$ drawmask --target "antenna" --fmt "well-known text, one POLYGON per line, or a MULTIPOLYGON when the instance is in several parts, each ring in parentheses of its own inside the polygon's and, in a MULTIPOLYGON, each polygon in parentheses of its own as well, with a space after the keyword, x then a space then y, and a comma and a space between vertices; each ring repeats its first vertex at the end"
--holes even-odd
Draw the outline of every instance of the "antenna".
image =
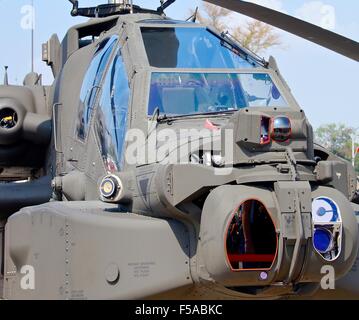
POLYGON ((192 16, 191 16, 185 21, 190 21, 194 23, 198 20, 197 19, 199 7, 197 6, 192 16))
POLYGON ((4 69, 5 69, 4 80, 4 86, 8 86, 9 85, 8 78, 8 66, 5 66, 4 69))
POLYGON ((31 0, 31 8, 32 12, 31 23, 32 24, 31 27, 31 71, 33 74, 34 70, 34 29, 35 25, 34 23, 35 17, 34 0, 31 0))

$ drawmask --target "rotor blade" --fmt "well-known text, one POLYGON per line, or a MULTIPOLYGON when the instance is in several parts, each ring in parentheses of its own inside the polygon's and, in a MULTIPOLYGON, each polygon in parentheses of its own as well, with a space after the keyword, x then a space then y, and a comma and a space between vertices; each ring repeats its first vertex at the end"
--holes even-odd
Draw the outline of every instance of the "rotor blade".
POLYGON ((239 0, 203 0, 210 3, 245 15, 261 21, 286 31, 310 41, 343 55, 354 60, 359 61, 359 43, 347 38, 312 24, 288 15, 259 5, 245 1, 239 0))

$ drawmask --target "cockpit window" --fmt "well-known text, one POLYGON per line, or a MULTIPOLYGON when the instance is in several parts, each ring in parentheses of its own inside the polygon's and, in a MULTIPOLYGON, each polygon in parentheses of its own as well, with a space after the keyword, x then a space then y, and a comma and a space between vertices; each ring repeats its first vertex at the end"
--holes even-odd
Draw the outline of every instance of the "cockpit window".
POLYGON ((166 27, 142 27, 141 30, 149 62, 152 67, 165 68, 198 68, 202 69, 215 68, 242 69, 240 68, 253 68, 257 66, 255 62, 248 61, 242 56, 222 40, 207 29, 198 27, 180 27, 176 28, 166 27))
POLYGON ((255 107, 287 107, 287 103, 268 73, 178 73, 164 72, 162 73, 152 73, 149 102, 148 115, 150 116, 154 114, 155 110, 159 109, 160 113, 168 116, 201 114, 204 113, 213 113, 227 111, 235 111, 242 108, 255 107))
POLYGON ((117 36, 113 36, 102 41, 97 47, 92 60, 84 78, 80 94, 80 99, 78 113, 78 119, 76 131, 77 131, 77 138, 83 141, 86 139, 90 122, 94 108, 95 101, 100 88, 101 82, 108 62, 111 56, 111 54, 118 38, 117 36))
POLYGON ((130 91, 128 79, 122 55, 119 49, 111 64, 105 77, 95 121, 94 122, 95 133, 97 137, 102 157, 108 172, 121 171, 124 159, 124 151, 125 136, 127 129, 128 115, 128 110, 130 91))

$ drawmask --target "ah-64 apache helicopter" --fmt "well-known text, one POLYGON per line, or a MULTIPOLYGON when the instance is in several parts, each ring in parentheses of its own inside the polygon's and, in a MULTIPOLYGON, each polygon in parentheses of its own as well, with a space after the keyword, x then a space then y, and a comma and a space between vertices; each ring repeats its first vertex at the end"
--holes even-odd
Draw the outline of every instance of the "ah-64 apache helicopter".
MULTIPOLYGON (((358 206, 353 202, 356 190, 356 178, 353 166, 313 142, 313 131, 303 111, 294 99, 273 58, 267 62, 248 51, 229 35, 190 21, 178 21, 167 18, 163 11, 176 1, 168 0, 156 10, 144 9, 127 1, 117 1, 91 8, 82 8, 73 0, 72 15, 90 17, 90 21, 70 28, 61 44, 55 34, 43 47, 43 59, 52 69, 55 79, 53 86, 42 86, 40 76, 32 72, 25 77, 24 86, 0 85, 0 154, 1 286, 4 299, 134 299, 138 298, 205 299, 261 299, 309 297, 359 297, 359 275, 352 269, 358 254, 358 206), (325 270, 332 270, 338 280, 336 290, 326 293, 319 288, 325 270), (210 134, 183 140, 182 132, 205 130, 210 134), (191 150, 178 154, 178 150, 190 144, 191 150), (153 131, 159 135, 153 141, 153 131)), ((300 20, 249 2, 208 0, 208 2, 245 14, 295 34, 359 61, 358 43, 300 20)))

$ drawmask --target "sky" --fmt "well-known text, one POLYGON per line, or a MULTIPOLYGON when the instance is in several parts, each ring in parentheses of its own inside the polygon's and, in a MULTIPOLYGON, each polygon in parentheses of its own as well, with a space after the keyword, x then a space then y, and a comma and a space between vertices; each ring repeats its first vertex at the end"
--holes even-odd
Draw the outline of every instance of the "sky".
MULTIPOLYGON (((291 88, 294 96, 307 115, 311 123, 315 128, 328 123, 341 123, 354 128, 359 128, 359 63, 280 30, 276 29, 280 36, 283 45, 277 48, 271 48, 264 55, 265 59, 271 55, 275 57, 282 74, 291 88)), ((0 0, 0 37, 1 41, 0 60, 0 83, 4 75, 3 66, 9 66, 9 79, 11 84, 21 84, 24 77, 31 68, 30 29, 29 16, 31 0, 0 0)), ((359 42, 359 0, 353 0, 249 0, 306 20, 355 40, 359 42)), ((61 40, 69 27, 76 24, 83 22, 85 18, 71 17, 70 13, 71 5, 67 0, 34 0, 35 15, 35 71, 43 74, 45 84, 52 83, 51 71, 41 60, 41 44, 45 42, 56 32, 61 40)), ((166 12, 169 17, 179 19, 188 19, 190 9, 200 6, 203 1, 197 0, 178 0, 166 12)), ((133 0, 136 4, 151 8, 157 8, 160 0, 133 0)), ((100 4, 102 0, 80 0, 80 6, 100 4)), ((240 23, 249 18, 236 14, 231 16, 232 22, 240 23)))

